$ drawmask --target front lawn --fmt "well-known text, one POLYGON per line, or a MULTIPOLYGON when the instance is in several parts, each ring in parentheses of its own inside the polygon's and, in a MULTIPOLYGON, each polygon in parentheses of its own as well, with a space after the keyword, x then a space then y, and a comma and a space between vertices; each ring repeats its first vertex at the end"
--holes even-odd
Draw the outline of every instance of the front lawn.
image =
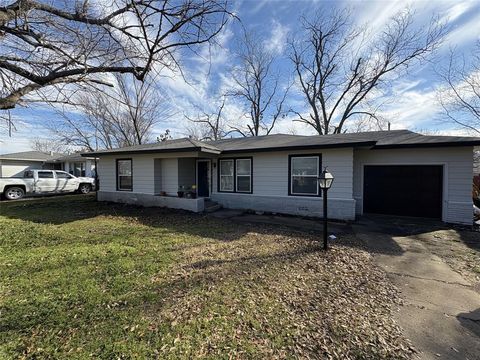
POLYGON ((397 299, 397 294, 382 272, 373 265, 370 255, 359 247, 352 235, 344 235, 328 254, 318 250, 315 235, 271 226, 236 224, 226 220, 163 209, 149 209, 105 203, 96 203, 93 196, 63 196, 29 201, 0 203, 0 358, 63 359, 87 358, 120 359, 135 358, 182 359, 199 358, 397 358, 408 357, 412 350, 393 321, 391 313, 397 299))

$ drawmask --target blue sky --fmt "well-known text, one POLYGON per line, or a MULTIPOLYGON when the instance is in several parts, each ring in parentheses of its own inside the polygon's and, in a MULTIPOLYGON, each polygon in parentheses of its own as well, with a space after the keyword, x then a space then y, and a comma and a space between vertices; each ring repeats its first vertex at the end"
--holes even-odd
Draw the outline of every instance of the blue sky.
MULTIPOLYGON (((415 11, 415 21, 419 26, 428 22, 433 15, 437 14, 448 22, 449 32, 444 43, 433 60, 435 66, 440 66, 447 60, 450 49, 455 48, 455 52, 468 54, 476 41, 480 40, 480 1, 457 1, 453 0, 437 1, 299 1, 269 0, 257 1, 245 0, 232 2, 236 13, 240 17, 245 28, 258 34, 263 43, 278 54, 277 66, 280 70, 285 84, 293 78, 292 69, 286 56, 286 40, 299 32, 298 17, 303 14, 311 14, 318 9, 334 7, 350 7, 354 15, 353 19, 359 25, 367 24, 374 30, 381 29, 391 16, 408 6, 415 11)), ((188 123, 184 118, 184 113, 194 117, 198 107, 210 112, 216 108, 216 101, 221 93, 232 84, 228 71, 234 59, 233 50, 241 33, 240 23, 231 22, 218 39, 220 45, 213 49, 203 48, 199 50, 199 57, 192 54, 182 54, 183 69, 186 81, 177 74, 171 74, 160 81, 161 91, 167 95, 169 104, 174 108, 176 115, 159 123, 154 131, 160 133, 169 128, 175 137, 185 136, 188 123)), ((387 102, 381 113, 390 120, 393 128, 405 128, 416 130, 434 131, 446 134, 460 134, 464 131, 439 119, 439 109, 435 102, 435 90, 439 85, 431 63, 412 69, 394 83, 389 92, 394 101, 387 102)), ((10 138, 5 132, 0 134, 0 153, 29 150, 32 138, 49 138, 50 135, 43 125, 54 120, 57 115, 46 106, 38 106, 34 108, 16 108, 12 113, 17 122, 17 130, 10 138)), ((292 117, 287 117, 278 124, 275 132, 294 132, 300 134, 313 134, 313 130, 297 122, 292 124, 292 117)), ((238 118, 241 112, 240 105, 234 100, 228 100, 225 114, 232 119, 238 118)), ((308 110, 304 106, 299 92, 294 87, 289 98, 290 105, 300 110, 308 110)))

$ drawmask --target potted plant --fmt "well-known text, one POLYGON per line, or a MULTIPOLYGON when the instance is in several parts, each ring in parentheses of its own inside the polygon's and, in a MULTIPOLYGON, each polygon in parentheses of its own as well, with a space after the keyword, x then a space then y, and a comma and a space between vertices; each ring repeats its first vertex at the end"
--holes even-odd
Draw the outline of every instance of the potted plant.
POLYGON ((186 197, 191 199, 195 199, 197 196, 196 189, 196 185, 192 185, 188 192, 186 193, 186 197))
POLYGON ((177 192, 177 194, 179 198, 183 198, 185 193, 185 188, 182 184, 180 187, 179 185, 179 188, 177 192))

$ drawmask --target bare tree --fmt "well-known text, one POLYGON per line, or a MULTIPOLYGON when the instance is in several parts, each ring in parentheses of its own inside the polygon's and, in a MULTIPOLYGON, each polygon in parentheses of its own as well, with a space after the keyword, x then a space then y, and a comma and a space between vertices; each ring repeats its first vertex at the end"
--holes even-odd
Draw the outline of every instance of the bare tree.
POLYGON ((284 105, 290 85, 283 86, 280 80, 280 75, 275 68, 275 56, 273 52, 268 50, 267 48, 257 35, 245 33, 244 39, 240 45, 237 55, 240 61, 240 65, 233 68, 232 74, 232 78, 235 88, 227 93, 228 95, 236 97, 242 102, 246 109, 246 115, 247 123, 237 126, 229 123, 231 130, 245 137, 250 136, 257 136, 265 134, 270 134, 274 127, 277 120, 286 113, 284 105))
POLYGON ((173 138, 172 135, 171 136, 170 131, 171 130, 167 129, 165 131, 158 136, 157 135, 156 141, 159 142, 163 142, 174 139, 173 138))
POLYGON ((471 55, 468 60, 463 56, 456 56, 456 51, 452 50, 450 56, 449 62, 446 68, 440 69, 437 73, 445 85, 437 90, 437 99, 443 110, 443 114, 447 121, 454 123, 471 132, 480 135, 480 41, 478 41, 471 55))
POLYGON ((0 112, 0 129, 5 129, 10 137, 11 137, 13 132, 17 130, 16 125, 14 121, 10 110, 8 110, 0 112))
POLYGON ((19 102, 27 100, 27 96, 54 86, 58 93, 63 93, 72 84, 83 85, 110 85, 102 74, 111 73, 132 74, 137 80, 143 80, 148 72, 156 65, 172 68, 178 64, 176 50, 212 41, 224 26, 229 16, 226 0, 112 0, 108 5, 87 0, 46 2, 34 0, 17 0, 0 8, 0 110, 14 108, 19 102))
POLYGON ((190 121, 192 126, 187 127, 187 131, 191 137, 201 140, 218 140, 224 138, 227 134, 225 123, 225 121, 222 114, 226 103, 226 97, 224 96, 221 103, 216 112, 207 112, 198 108, 199 113, 196 118, 192 118, 185 114, 184 117, 190 121))
POLYGON ((291 50, 290 58, 293 64, 300 89, 305 97, 309 110, 308 116, 294 109, 300 121, 310 125, 320 134, 339 133, 346 131, 349 120, 360 117, 366 117, 378 120, 377 109, 368 107, 369 95, 378 94, 382 87, 389 83, 404 70, 415 63, 421 61, 438 47, 445 33, 445 26, 434 18, 427 27, 419 28, 414 24, 414 15, 409 11, 403 11, 392 17, 384 29, 370 38, 368 27, 355 27, 352 23, 350 13, 346 10, 335 10, 331 12, 323 10, 310 18, 302 18, 304 36, 288 42, 291 50))
POLYGON ((70 153, 71 149, 64 144, 54 139, 48 139, 38 137, 31 140, 31 148, 34 150, 46 153, 52 152, 57 153, 70 153))
POLYGON ((93 91, 77 95, 77 109, 82 113, 81 118, 68 107, 59 112, 62 120, 50 125, 50 129, 63 143, 82 147, 91 150, 102 148, 109 149, 119 147, 141 144, 152 140, 152 130, 159 121, 167 119, 172 114, 167 100, 162 97, 156 86, 155 78, 147 77, 141 82, 130 75, 115 74, 115 81, 116 85, 111 92, 100 91, 93 91))

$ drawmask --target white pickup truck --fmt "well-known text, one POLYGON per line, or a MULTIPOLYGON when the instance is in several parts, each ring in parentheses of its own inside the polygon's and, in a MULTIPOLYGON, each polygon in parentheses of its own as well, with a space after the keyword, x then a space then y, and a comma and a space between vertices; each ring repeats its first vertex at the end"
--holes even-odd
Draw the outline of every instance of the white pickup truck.
POLYGON ((15 200, 23 198, 26 195, 40 195, 71 192, 79 192, 85 194, 89 193, 95 186, 95 179, 86 177, 76 177, 64 171, 50 170, 28 170, 24 172, 23 178, 0 178, 0 193, 8 200, 15 200))

